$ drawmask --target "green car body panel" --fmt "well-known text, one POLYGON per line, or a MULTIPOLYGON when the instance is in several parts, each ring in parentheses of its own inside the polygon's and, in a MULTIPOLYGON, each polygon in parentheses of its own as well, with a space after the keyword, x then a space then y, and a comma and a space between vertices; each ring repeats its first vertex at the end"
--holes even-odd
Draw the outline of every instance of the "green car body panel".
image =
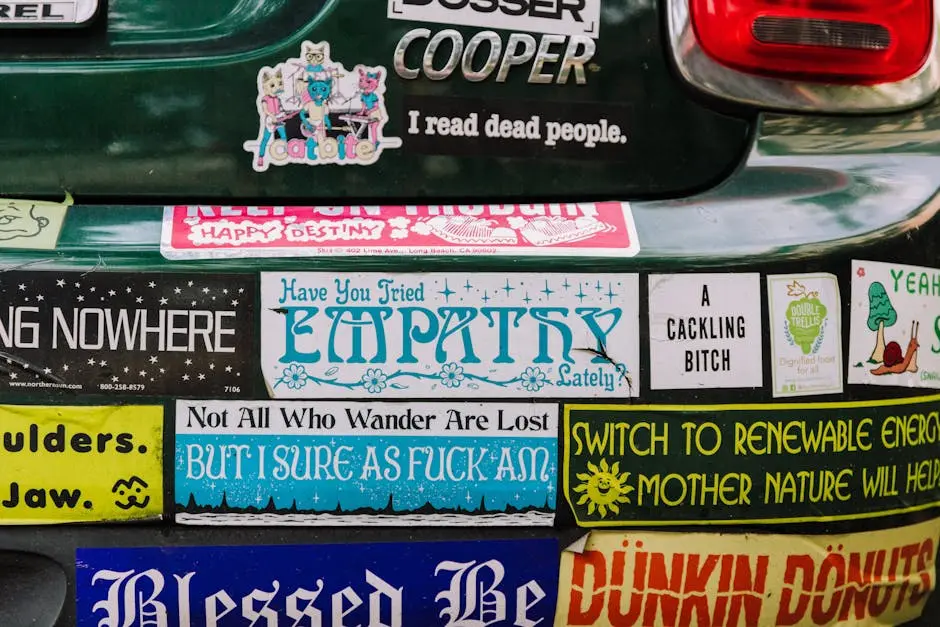
MULTIPOLYGON (((865 118, 818 118, 772 115, 763 117, 745 164, 715 188, 682 198, 631 202, 642 249, 634 261, 606 259, 601 263, 629 267, 636 262, 679 262, 699 266, 747 264, 757 259, 785 261, 839 252, 848 247, 878 243, 920 227, 934 217, 939 207, 940 163, 937 128, 940 123, 940 106, 933 105, 917 113, 865 118)), ((61 235, 54 264, 82 267, 102 256, 124 259, 131 267, 170 266, 159 253, 163 205, 111 203, 73 206, 61 235)), ((231 259, 219 261, 173 262, 173 268, 216 266, 228 268, 296 267, 298 263, 322 268, 348 266, 349 259, 292 260, 231 259)), ((4 256, 25 261, 48 257, 38 251, 7 251, 4 256)), ((379 265, 412 268, 421 260, 409 258, 383 259, 379 265)), ((542 267, 546 257, 516 260, 513 265, 521 269, 542 267)), ((447 262, 454 267, 479 265, 480 258, 454 258, 447 262)), ((362 258, 357 262, 368 266, 379 262, 362 258)))
MULTIPOLYGON (((46 46, 44 51, 32 51, 23 33, 0 44, 0 110, 5 111, 0 148, 0 192, 4 195, 56 195, 66 188, 78 199, 129 201, 146 198, 216 201, 239 199, 294 201, 377 199, 583 200, 588 197, 663 197, 688 194, 718 184, 742 161, 755 118, 718 113, 692 98, 670 69, 660 16, 654 3, 606 2, 596 50, 585 72, 585 84, 578 84, 572 72, 565 85, 527 83, 531 62, 511 69, 505 82, 464 80, 459 68, 447 80, 401 79, 392 68, 395 47, 405 32, 422 26, 437 32, 448 26, 387 19, 385 2, 351 0, 324 4, 239 2, 226 18, 198 15, 193 7, 168 20, 164 31, 149 21, 153 3, 122 2, 110 9, 116 31, 96 44, 79 44, 94 33, 73 29, 66 43, 46 46), (290 165, 256 173, 243 143, 258 138, 258 70, 298 56, 303 42, 329 42, 332 59, 350 69, 357 64, 383 67, 388 73, 384 98, 389 120, 383 134, 404 139, 403 148, 386 152, 370 166, 337 168, 290 165), (491 100, 547 103, 561 107, 626 106, 628 142, 620 160, 554 159, 549 153, 536 159, 409 153, 403 99, 430 95, 491 100), (57 59, 48 49, 62 47, 57 59)), ((418 66, 425 42, 415 42, 408 50, 408 66, 418 66)), ((465 41, 482 28, 457 27, 465 41)), ((448 53, 441 47, 435 64, 442 67, 448 53)), ((546 63, 543 71, 551 75, 558 64, 546 63)), ((498 31, 504 41, 510 32, 498 31)))
MULTIPOLYGON (((385 19, 385 3, 361 0, 304 4, 256 1, 187 3, 184 10, 172 4, 116 0, 92 23, 46 40, 20 28, 0 40, 0 111, 0 195, 53 199, 68 191, 77 199, 60 242, 60 250, 157 250, 160 208, 164 203, 294 203, 439 201, 480 202, 631 200, 641 238, 641 258, 695 258, 699 264, 774 252, 789 255, 884 235, 924 219, 940 180, 934 135, 938 106, 934 103, 916 112, 856 118, 766 115, 743 109, 719 108, 686 88, 670 66, 661 8, 654 2, 605 2, 596 51, 587 69, 585 84, 528 84, 528 65, 512 68, 506 82, 465 80, 458 69, 447 80, 401 79, 392 68, 394 46, 408 29, 436 25, 385 19), (309 166, 293 164, 257 172, 243 143, 258 138, 257 71, 298 54, 303 41, 329 41, 333 58, 350 68, 357 63, 386 68, 387 136, 404 137, 404 145, 366 166, 309 166), (409 152, 403 99, 426 95, 553 104, 626 107, 631 114, 623 160, 475 155, 419 154, 409 152)), ((480 28, 456 27, 467 39, 480 28)))

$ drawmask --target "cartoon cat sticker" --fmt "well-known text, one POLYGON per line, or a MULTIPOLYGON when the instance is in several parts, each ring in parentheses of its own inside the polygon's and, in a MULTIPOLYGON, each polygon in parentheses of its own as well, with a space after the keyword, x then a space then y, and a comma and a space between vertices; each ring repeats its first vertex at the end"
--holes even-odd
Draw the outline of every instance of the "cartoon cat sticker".
POLYGON ((244 149, 253 154, 253 168, 260 173, 271 167, 292 164, 320 165, 325 164, 347 164, 370 165, 378 160, 384 150, 401 147, 401 138, 383 136, 383 129, 389 118, 384 99, 387 73, 384 67, 356 65, 351 73, 331 58, 329 43, 304 41, 297 58, 288 59, 274 67, 262 67, 257 76, 259 127, 257 139, 245 142, 244 149))

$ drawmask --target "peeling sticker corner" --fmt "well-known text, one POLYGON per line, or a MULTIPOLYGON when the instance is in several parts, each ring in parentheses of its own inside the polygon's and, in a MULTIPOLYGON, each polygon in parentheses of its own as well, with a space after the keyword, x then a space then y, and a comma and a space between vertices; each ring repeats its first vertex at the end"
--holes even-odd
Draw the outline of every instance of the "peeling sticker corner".
POLYGON ((577 540, 566 547, 563 552, 569 553, 582 554, 586 550, 586 546, 593 532, 587 532, 577 540))

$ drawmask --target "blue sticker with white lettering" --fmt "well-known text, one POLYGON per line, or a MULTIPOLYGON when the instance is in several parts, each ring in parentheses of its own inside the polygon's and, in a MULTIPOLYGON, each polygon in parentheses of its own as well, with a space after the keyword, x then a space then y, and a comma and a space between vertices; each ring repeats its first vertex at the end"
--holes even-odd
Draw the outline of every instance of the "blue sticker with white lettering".
POLYGON ((531 540, 284 546, 129 548, 78 549, 76 553, 77 627, 235 627, 289 625, 403 627, 451 627, 472 625, 533 627, 552 623, 556 601, 559 563, 558 543, 555 539, 531 540))
POLYGON ((456 526, 553 525, 557 490, 557 405, 503 402, 485 403, 374 402, 178 401, 176 415, 176 521, 187 525, 367 525, 402 526, 421 524, 456 526))

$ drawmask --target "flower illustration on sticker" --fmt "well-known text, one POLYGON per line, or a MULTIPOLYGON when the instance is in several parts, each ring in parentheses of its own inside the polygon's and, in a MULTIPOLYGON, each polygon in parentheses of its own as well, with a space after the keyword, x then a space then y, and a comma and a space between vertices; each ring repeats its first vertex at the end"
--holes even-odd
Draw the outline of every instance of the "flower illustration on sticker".
POLYGON ((620 473, 619 462, 615 461, 612 465, 608 465, 606 459, 601 459, 598 466, 591 462, 586 463, 589 473, 577 473, 576 478, 582 482, 574 487, 572 491, 582 494, 576 505, 587 505, 587 514, 592 515, 597 511, 601 518, 606 518, 608 510, 614 514, 619 514, 620 510, 619 504, 630 504, 629 493, 635 489, 627 484, 630 472, 620 473))
POLYGON ((387 386, 387 375, 380 369, 368 369, 361 379, 362 386, 370 393, 377 394, 383 391, 387 386))
POLYGON ((396 228, 390 231, 390 237, 393 239, 405 239, 408 235, 408 230, 405 228, 396 228))
POLYGON ((533 392, 538 392, 540 389, 548 384, 547 374, 537 367, 527 367, 520 376, 522 386, 526 391, 533 392))
POLYGON ((388 224, 392 227, 396 229, 406 229, 410 223, 410 219, 408 218, 398 216, 388 220, 388 224))
POLYGON ((450 362, 443 366, 439 374, 440 379, 443 385, 447 387, 455 388, 459 387, 465 378, 464 373, 464 368, 454 362, 450 362))
POLYGON ((288 367, 284 368, 282 375, 282 380, 290 389, 299 389, 305 386, 308 380, 308 375, 304 366, 292 363, 288 367))

